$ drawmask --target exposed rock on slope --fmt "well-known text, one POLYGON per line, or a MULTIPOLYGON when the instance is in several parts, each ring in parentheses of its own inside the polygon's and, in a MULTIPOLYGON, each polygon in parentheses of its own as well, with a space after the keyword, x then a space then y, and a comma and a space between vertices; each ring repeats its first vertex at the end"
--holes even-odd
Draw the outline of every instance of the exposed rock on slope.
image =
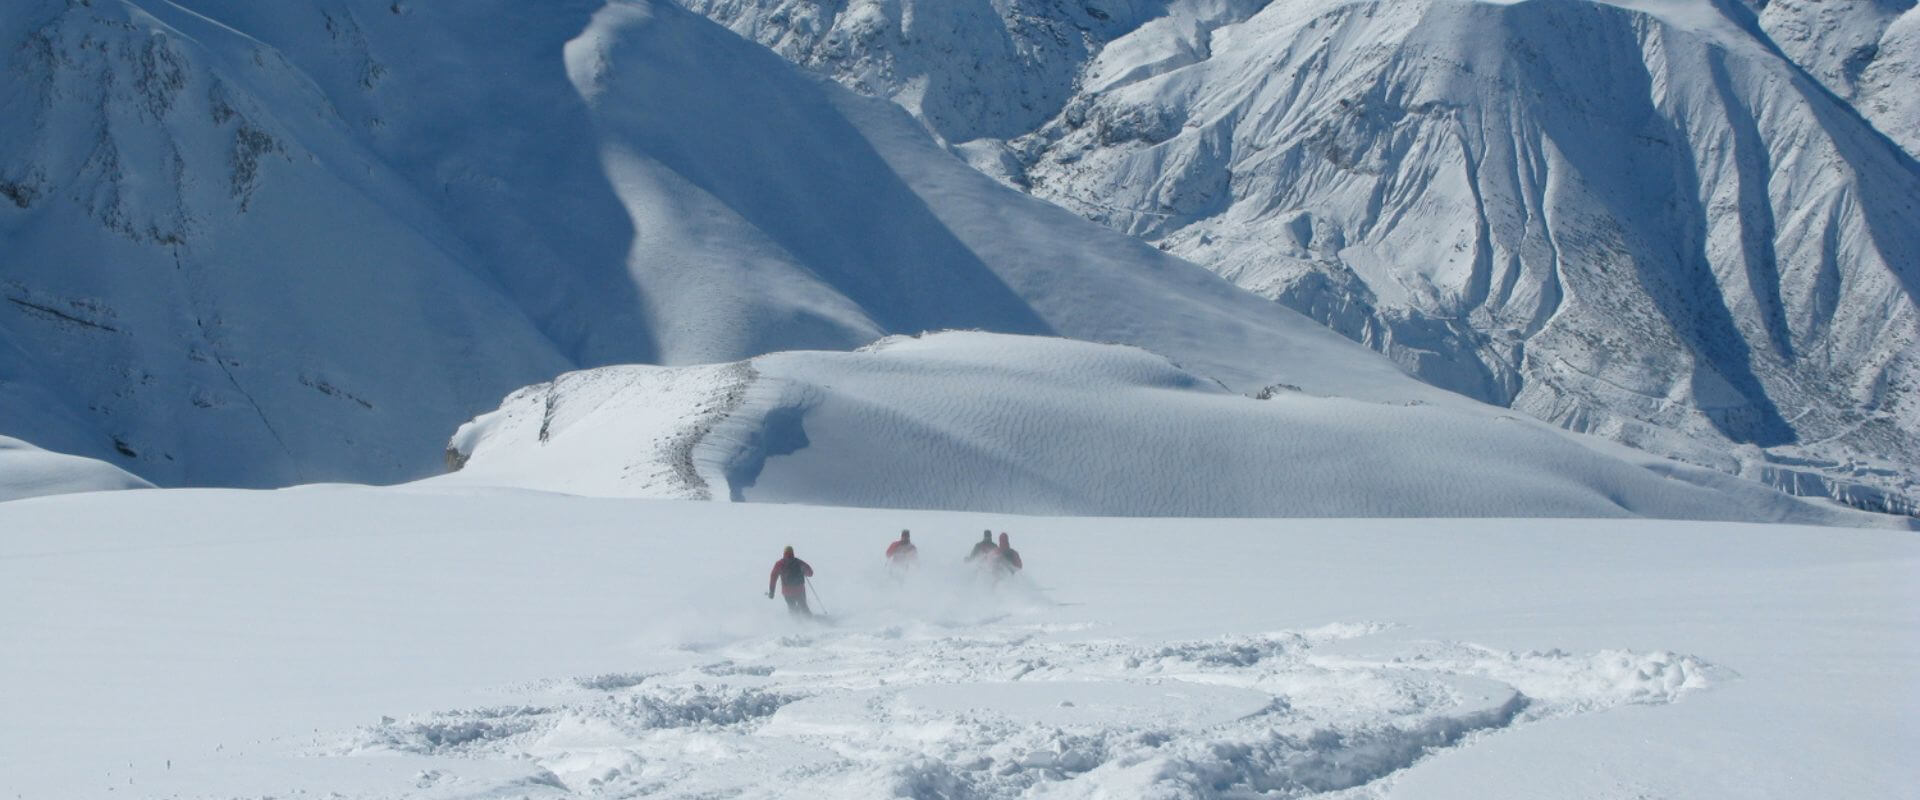
MULTIPOLYGON (((981 138, 1009 138, 1033 130, 1056 113, 1074 93, 1081 68, 1105 43, 1166 12, 1167 0, 856 0, 824 4, 813 0, 680 0, 682 4, 766 45, 793 62, 824 73, 863 94, 885 97, 905 106, 943 138, 956 143, 981 138)), ((1250 0, 1212 0, 1220 10, 1258 5, 1250 0)))

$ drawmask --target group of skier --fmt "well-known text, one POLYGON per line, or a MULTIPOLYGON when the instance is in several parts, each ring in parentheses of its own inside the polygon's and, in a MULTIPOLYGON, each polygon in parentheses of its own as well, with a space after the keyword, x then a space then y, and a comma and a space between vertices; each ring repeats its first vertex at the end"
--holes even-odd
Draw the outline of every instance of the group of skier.
MULTIPOLYGON (((788 546, 770 572, 767 598, 773 598, 777 589, 786 602, 790 613, 799 616, 812 616, 812 611, 807 602, 807 582, 815 574, 811 565, 797 557, 793 546, 788 546)), ((965 558, 965 562, 979 567, 992 576, 996 582, 1023 569, 1023 563, 1018 552, 1010 546, 1010 538, 1006 532, 1000 532, 996 545, 992 530, 987 530, 965 558)), ((899 539, 890 543, 884 552, 889 568, 898 577, 918 564, 918 547, 912 542, 910 530, 902 530, 899 539)))

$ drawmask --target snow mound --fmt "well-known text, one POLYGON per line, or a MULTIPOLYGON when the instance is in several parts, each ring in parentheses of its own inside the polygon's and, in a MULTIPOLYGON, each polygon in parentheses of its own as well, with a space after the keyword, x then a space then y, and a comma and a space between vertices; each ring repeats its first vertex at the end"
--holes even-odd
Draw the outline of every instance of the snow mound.
POLYGON ((151 484, 112 465, 98 460, 45 451, 18 439, 0 435, 0 502, 44 495, 142 488, 152 488, 151 484))
POLYGON ((894 337, 853 353, 796 352, 768 355, 738 366, 675 369, 626 367, 580 373, 512 395, 500 409, 461 428, 452 447, 466 469, 435 481, 628 496, 689 496, 653 477, 676 474, 735 501, 1129 516, 1614 516, 1760 520, 1833 519, 1834 515, 1760 486, 1702 485, 1677 468, 1659 472, 1602 452, 1565 433, 1493 408, 1365 401, 1272 387, 1259 398, 1241 395, 1140 348, 1038 337, 951 331, 917 338, 894 337))
POLYGON ((625 495, 684 499, 710 499, 710 480, 693 467, 692 448, 718 421, 737 408, 754 371, 747 363, 728 365, 670 368, 633 365, 570 373, 511 394, 498 409, 461 426, 447 449, 448 466, 457 471, 440 482, 479 485, 509 485, 582 494, 625 495), (582 460, 615 468, 589 473, 577 469, 582 460), (518 443, 533 443, 532 449, 506 454, 497 453, 518 443))

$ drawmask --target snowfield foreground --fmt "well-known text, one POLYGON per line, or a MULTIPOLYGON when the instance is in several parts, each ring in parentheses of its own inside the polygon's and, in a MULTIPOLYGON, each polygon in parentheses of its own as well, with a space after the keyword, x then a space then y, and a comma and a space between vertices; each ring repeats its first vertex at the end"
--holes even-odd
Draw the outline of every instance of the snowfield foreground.
POLYGON ((282 491, 156 490, 45 497, 0 504, 0 637, 1 797, 1288 797, 1905 797, 1920 780, 1914 677, 1920 671, 1920 542, 1910 533, 1745 524, 1624 521, 1074 519, 574 497, 528 492, 313 486, 282 491), (795 623, 761 594, 766 571, 785 543, 811 562, 832 624, 795 623), (984 528, 1010 531, 1028 573, 995 586, 959 567, 960 556, 984 528), (905 526, 921 546, 922 567, 896 583, 879 563, 882 547, 905 526))

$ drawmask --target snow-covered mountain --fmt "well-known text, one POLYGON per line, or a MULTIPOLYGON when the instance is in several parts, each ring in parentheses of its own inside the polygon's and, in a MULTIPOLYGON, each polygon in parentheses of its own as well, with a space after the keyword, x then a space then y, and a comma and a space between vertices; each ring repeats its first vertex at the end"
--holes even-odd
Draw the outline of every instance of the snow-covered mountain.
MULTIPOLYGON (((434 447, 436 423, 482 398, 573 364, 506 294, 454 228, 438 194, 407 179, 307 73, 238 19, 217 21, 170 2, 9 2, 0 13, 0 47, 8 61, 0 98, 0 175, 8 200, 0 211, 0 429, 50 449, 104 458, 161 484, 275 485, 329 479, 388 480, 419 471, 420 451, 434 447)), ((328 42, 322 16, 310 6, 234 4, 264 14, 310 11, 317 42, 328 42)), ((385 72, 368 69, 369 87, 385 72)))
POLYGON ((1470 410, 1471 401, 1408 380, 1402 367, 1437 385, 1728 472, 1898 510, 1913 469, 1911 243, 1912 165, 1822 93, 1767 94, 1812 83, 1726 18, 1582 3, 1361 5, 1236 2, 711 4, 701 7, 801 61, 921 114, 814 79, 770 52, 669 2, 105 1, 32 0, 0 11, 10 76, 0 97, 1 206, 0 431, 53 450, 104 459, 158 483, 263 486, 320 480, 396 481, 437 471, 445 433, 513 390, 573 369, 620 363, 715 364, 793 349, 850 350, 890 334, 965 328, 1136 345, 1245 395, 1279 384, 1321 396, 1470 410), (1628 102, 1647 63, 1691 78, 1629 118, 1592 111, 1628 102), (1184 253, 1395 357, 1399 368, 1297 313, 1234 287, 1177 256, 1184 253), (1054 201, 1155 241, 1158 249, 1002 185, 950 151, 1054 201), (1722 142, 1716 122, 1744 101, 1757 127, 1722 142), (1799 148, 1760 161, 1747 134, 1799 148), (1721 195, 1663 194, 1675 174, 1721 195), (1619 75, 1590 76, 1586 60, 1614 65, 1619 75))
POLYGON ((1920 167, 1887 137, 1909 142, 1915 126, 1901 115, 1909 61, 1902 4, 1771 4, 1758 18, 1739 4, 1549 1, 1511 4, 1462 0, 1255 2, 922 3, 864 0, 826 9, 791 0, 687 0, 689 5, 858 90, 900 101, 989 174, 1191 259, 1386 353, 1427 381, 1566 426, 1807 493, 1829 493, 1864 506, 1907 510, 1920 483, 1916 292, 1920 276, 1920 167), (1023 99, 1018 116, 965 102, 1037 83, 1075 87, 1058 106, 1023 99), (1012 58, 942 59, 969 41, 983 54, 1008 41, 1012 58), (1006 133, 1013 118, 1047 120, 1023 134, 1006 133))
POLYGON ((1140 349, 1053 338, 944 332, 919 338, 893 337, 854 352, 782 352, 734 364, 681 367, 619 366, 574 373, 512 394, 500 408, 460 428, 448 451, 460 470, 422 485, 526 488, 577 494, 1090 516, 1647 517, 1842 524, 1891 523, 1895 518, 1817 506, 1711 470, 1690 468, 1484 405, 1321 396, 1282 386, 1250 398, 1140 349))
POLYGON ((0 10, 0 44, 11 56, 0 120, 0 170, 11 202, 1 204, 0 430, 51 449, 104 458, 160 483, 262 486, 331 479, 390 481, 438 471, 446 433, 514 388, 584 365, 729 361, 787 348, 853 349, 887 334, 970 327, 1138 344, 1248 392, 1278 381, 1356 397, 1408 383, 1400 371, 1297 315, 1240 291, 1202 269, 996 184, 937 147, 904 112, 812 79, 765 50, 667 2, 426 4, 339 0, 276 3, 36 0, 0 10))

